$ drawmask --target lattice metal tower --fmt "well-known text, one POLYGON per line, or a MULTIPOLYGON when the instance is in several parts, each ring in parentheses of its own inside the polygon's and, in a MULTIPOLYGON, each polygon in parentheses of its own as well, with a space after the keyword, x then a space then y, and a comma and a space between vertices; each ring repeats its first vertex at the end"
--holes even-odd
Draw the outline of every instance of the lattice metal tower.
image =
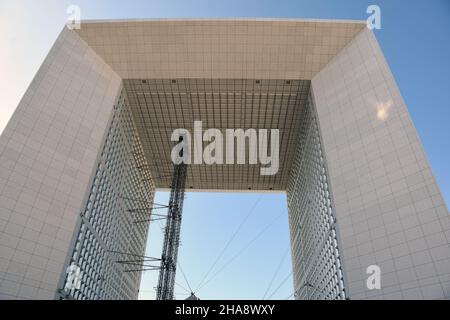
MULTIPOLYGON (((172 300, 173 298, 177 261, 178 251, 180 240, 180 231, 183 205, 185 189, 186 173, 186 164, 183 163, 174 165, 174 171, 169 202, 168 212, 163 245, 161 263, 156 299, 159 300, 172 300)), ((180 136, 180 141, 183 139, 180 136)))

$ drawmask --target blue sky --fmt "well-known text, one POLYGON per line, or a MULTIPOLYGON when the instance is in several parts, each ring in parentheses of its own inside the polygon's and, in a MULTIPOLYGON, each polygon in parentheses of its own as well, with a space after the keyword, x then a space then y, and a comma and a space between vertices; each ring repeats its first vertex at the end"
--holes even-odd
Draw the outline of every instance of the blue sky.
MULTIPOLYGON (((266 298, 285 299, 293 292, 292 285, 286 198, 284 194, 228 193, 200 193, 192 192, 187 194, 184 206, 181 234, 181 245, 179 253, 179 261, 189 284, 187 284, 178 267, 175 290, 177 300, 189 296, 190 286, 200 299, 262 299, 267 290, 266 298), (197 290, 206 275, 206 284, 197 290), (275 274, 275 279, 269 288, 270 283, 275 274)), ((151 227, 147 251, 147 255, 159 257, 161 252, 162 230, 164 223, 155 222, 151 227)), ((158 273, 151 271, 143 274, 141 298, 153 299, 155 295, 154 287, 157 282, 158 273)), ((159 192, 154 202, 161 203, 168 203, 169 192, 159 192)))
MULTIPOLYGON (((372 0, 368 1, 360 0, 349 1, 339 0, 320 1, 316 0, 274 1, 263 0, 195 1, 184 0, 146 1, 114 1, 98 0, 94 1, 34 0, 0 0, 0 128, 1 132, 58 34, 67 18, 66 9, 69 4, 80 5, 82 19, 217 17, 269 17, 347 19, 367 19, 366 9, 368 5, 375 4, 381 7, 382 29, 375 32, 408 107, 439 184, 448 204, 450 197, 450 172, 447 167, 450 162, 450 102, 450 0, 411 1, 393 0, 384 1, 372 0)), ((264 195, 217 265, 217 270, 227 266, 198 293, 201 298, 262 298, 288 246, 286 201, 284 195, 264 195), (280 218, 230 264, 225 264, 252 240, 279 213, 280 218)), ((242 220, 258 199, 260 195, 250 194, 189 193, 186 202, 182 232, 181 265, 191 285, 196 287, 242 220)), ((155 273, 147 272, 143 279, 142 298, 154 298, 152 287, 155 283, 155 273)), ((154 256, 159 254, 159 224, 154 224, 152 229, 148 254, 154 256)), ((272 286, 274 290, 290 272, 290 258, 287 254, 272 286)), ((292 284, 289 279, 271 298, 285 298, 292 293, 292 284)), ((159 193, 156 201, 167 202, 167 193, 159 193)), ((188 287, 180 273, 176 282, 183 286, 188 287)), ((179 298, 183 298, 184 289, 177 287, 179 298)))

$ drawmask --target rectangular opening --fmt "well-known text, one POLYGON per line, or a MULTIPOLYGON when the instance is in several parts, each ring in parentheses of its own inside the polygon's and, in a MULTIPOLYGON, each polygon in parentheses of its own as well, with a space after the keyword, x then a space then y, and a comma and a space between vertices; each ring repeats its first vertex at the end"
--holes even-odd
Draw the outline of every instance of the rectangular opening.
MULTIPOLYGON (((174 291, 176 300, 183 300, 190 296, 192 290, 199 299, 281 299, 292 298, 293 288, 291 258, 286 198, 285 193, 263 193, 243 192, 239 193, 207 192, 187 192, 184 204, 181 231, 181 243, 179 249, 176 282, 174 291)), ((160 257, 165 225, 165 220, 151 221, 145 256, 160 257)), ((147 271, 142 274, 139 299, 155 299, 159 271, 147 271)), ((164 191, 155 192, 155 203, 168 204, 170 192, 164 191)), ((157 213, 167 213, 167 209, 160 209, 157 213)))

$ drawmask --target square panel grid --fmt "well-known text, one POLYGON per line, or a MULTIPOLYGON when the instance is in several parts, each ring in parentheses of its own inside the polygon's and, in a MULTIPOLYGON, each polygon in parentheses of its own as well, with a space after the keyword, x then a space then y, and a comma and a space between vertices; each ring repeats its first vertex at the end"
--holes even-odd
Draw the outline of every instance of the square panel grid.
POLYGON ((247 19, 246 18, 213 20, 207 19, 190 19, 186 20, 168 19, 96 21, 82 21, 80 29, 74 31, 124 79, 171 79, 175 78, 246 79, 311 79, 359 32, 367 25, 365 21, 328 20, 266 19, 247 19))
MULTIPOLYGON (((248 164, 248 143, 246 143, 246 164, 200 165, 193 164, 189 166, 186 185, 188 189, 205 190, 253 190, 268 191, 273 190, 282 191, 286 189, 287 179, 295 151, 297 133, 299 128, 301 111, 305 106, 311 81, 301 80, 211 79, 125 79, 124 84, 142 143, 156 188, 170 188, 173 165, 171 158, 171 151, 175 143, 170 140, 173 129, 184 128, 190 131, 193 139, 194 121, 202 121, 203 129, 216 128, 223 132, 224 149, 223 153, 225 158, 225 129, 279 129, 280 138, 279 169, 275 175, 261 175, 259 161, 256 165, 248 164)), ((203 148, 210 143, 204 141, 203 148)))

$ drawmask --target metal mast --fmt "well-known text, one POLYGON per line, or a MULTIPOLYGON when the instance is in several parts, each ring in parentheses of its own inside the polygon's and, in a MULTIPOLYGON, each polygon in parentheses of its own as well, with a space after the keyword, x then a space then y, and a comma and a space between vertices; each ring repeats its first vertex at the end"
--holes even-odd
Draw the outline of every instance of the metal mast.
MULTIPOLYGON (((186 177, 186 165, 183 161, 182 163, 174 165, 174 171, 169 202, 168 212, 162 251, 161 265, 156 298, 158 300, 173 300, 175 278, 176 274, 177 258, 180 239, 180 232, 186 177)), ((180 141, 183 139, 180 136, 180 141)), ((183 153, 181 150, 181 157, 183 153)))

